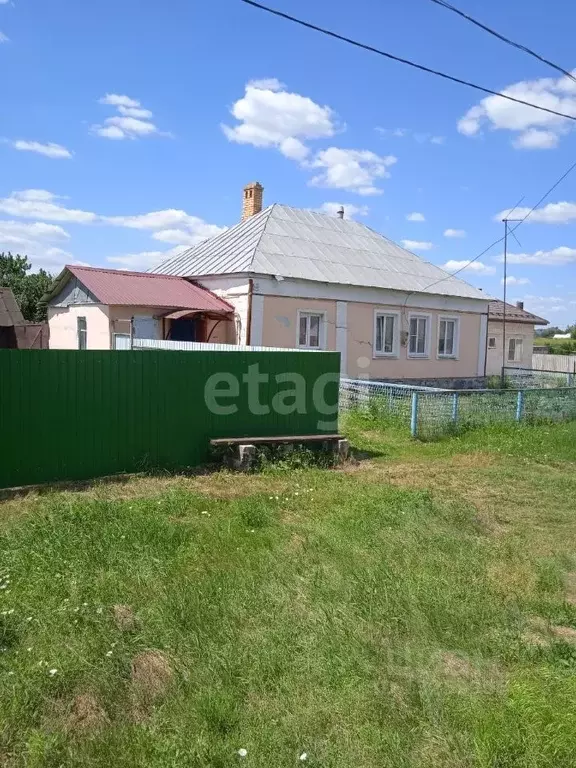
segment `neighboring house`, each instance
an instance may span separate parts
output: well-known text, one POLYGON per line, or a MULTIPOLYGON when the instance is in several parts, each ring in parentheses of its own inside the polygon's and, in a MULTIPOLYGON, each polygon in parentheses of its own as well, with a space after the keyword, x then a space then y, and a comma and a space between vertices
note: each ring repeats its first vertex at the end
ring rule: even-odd
POLYGON ((11 289, 0 287, 0 348, 19 349, 39 349, 48 348, 48 325, 44 323, 31 323, 25 320, 11 289))
POLYGON ((369 376, 373 378, 438 379, 482 376, 485 372, 489 299, 482 292, 410 252, 359 222, 337 217, 276 204, 262 210, 262 186, 256 183, 244 188, 243 220, 238 225, 162 263, 154 272, 194 280, 234 305, 237 325, 236 343, 293 348, 338 350, 341 354, 342 370, 350 376, 369 376))
POLYGON ((565 333, 563 334, 555 334, 553 335, 553 339, 563 339, 563 340, 567 339, 571 339, 571 333, 565 333))
POLYGON ((24 325, 25 321, 11 289, 0 286, 0 348, 17 348, 18 346, 16 331, 16 327, 24 325))
POLYGON ((234 310, 230 304, 201 287, 183 279, 153 274, 73 266, 67 266, 58 277, 51 291, 44 299, 48 306, 48 317, 51 349, 110 349, 119 346, 125 348, 131 337, 193 341, 235 342, 235 332, 233 318, 234 310))
POLYGON ((515 305, 505 304, 501 301, 491 301, 489 309, 487 367, 487 375, 500 375, 504 358, 506 366, 514 367, 531 368, 535 333, 535 325, 547 325, 548 321, 525 310, 523 302, 519 301, 515 305), (505 332, 505 354, 503 358, 504 344, 504 308, 506 317, 505 332))

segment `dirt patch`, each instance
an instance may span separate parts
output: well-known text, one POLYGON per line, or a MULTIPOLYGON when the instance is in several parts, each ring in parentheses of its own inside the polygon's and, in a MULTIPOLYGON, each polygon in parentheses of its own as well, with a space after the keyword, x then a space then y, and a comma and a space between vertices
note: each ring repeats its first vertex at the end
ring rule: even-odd
POLYGON ((501 685, 504 679, 504 672, 494 663, 486 663, 478 664, 464 655, 449 651, 444 651, 439 656, 439 664, 443 677, 454 684, 473 685, 486 689, 494 690, 501 685))
POLYGON ((565 586, 565 596, 566 602, 572 605, 576 605, 576 572, 570 572, 566 575, 565 586))
POLYGON ((305 537, 297 533, 293 533, 290 538, 288 545, 288 550, 293 553, 298 553, 304 548, 306 541, 305 537))
POLYGON ((551 630, 553 634, 556 638, 564 641, 570 643, 576 643, 576 629, 570 627, 558 625, 559 626, 552 626, 551 630))
POLYGON ((167 657, 158 650, 148 650, 140 653, 133 658, 131 668, 131 680, 132 714, 135 721, 139 722, 145 720, 149 716, 154 705, 157 701, 166 695, 173 678, 173 671, 167 657))
POLYGON ((527 622, 527 627, 521 636, 522 641, 528 645, 541 648, 547 648, 550 644, 550 629, 546 620, 538 616, 531 616, 527 622))
POLYGON ((75 696, 65 721, 65 730, 70 733, 84 733, 99 730, 106 726, 110 723, 107 713, 99 703, 94 695, 87 693, 75 696))
POLYGON ((124 632, 129 632, 137 629, 139 623, 137 618, 131 608, 127 605, 118 604, 113 606, 113 614, 115 623, 118 629, 124 632))

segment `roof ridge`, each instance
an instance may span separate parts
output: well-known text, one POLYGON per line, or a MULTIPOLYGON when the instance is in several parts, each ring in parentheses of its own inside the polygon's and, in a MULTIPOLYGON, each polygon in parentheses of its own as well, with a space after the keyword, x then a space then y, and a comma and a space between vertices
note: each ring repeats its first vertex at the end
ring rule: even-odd
POLYGON ((103 272, 129 276, 135 276, 153 278, 159 278, 183 280, 186 278, 174 275, 126 270, 103 267, 97 267, 77 265, 70 265, 66 264, 64 268, 70 271, 76 270, 103 272))

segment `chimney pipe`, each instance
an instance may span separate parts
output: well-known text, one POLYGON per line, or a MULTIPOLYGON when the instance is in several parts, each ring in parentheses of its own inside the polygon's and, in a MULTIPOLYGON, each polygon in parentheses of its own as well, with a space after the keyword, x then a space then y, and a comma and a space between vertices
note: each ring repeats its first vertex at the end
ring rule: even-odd
POLYGON ((254 182, 245 186, 243 192, 243 197, 242 220, 246 219, 261 212, 263 207, 263 186, 258 182, 254 182))
POLYGON ((517 301, 516 303, 516 307, 520 310, 524 310, 524 302, 522 301, 517 301))
POLYGON ((337 213, 338 218, 343 219, 344 219, 345 211, 343 206, 341 206, 337 213))

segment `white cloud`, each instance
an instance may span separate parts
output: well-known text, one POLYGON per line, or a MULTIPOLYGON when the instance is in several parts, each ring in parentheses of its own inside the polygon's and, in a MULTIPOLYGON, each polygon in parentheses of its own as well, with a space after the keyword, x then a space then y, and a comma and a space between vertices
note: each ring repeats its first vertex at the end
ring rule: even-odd
POLYGON ((541 313, 546 313, 565 312, 569 303, 565 297, 553 296, 543 296, 526 294, 523 298, 523 300, 527 308, 531 311, 541 313))
MULTIPOLYGON (((518 278, 514 276, 507 276, 506 281, 506 286, 515 285, 525 285, 530 284, 531 281, 527 278, 518 278)), ((504 284, 504 279, 501 279, 501 284, 504 284)))
POLYGON ((435 135, 428 133, 414 131, 410 129, 402 128, 389 129, 380 127, 375 127, 377 132, 386 137, 402 138, 407 137, 413 138, 416 142, 421 144, 425 143, 429 143, 437 145, 443 145, 447 139, 443 136, 435 135))
MULTIPOLYGON (((567 223, 576 220, 576 203, 563 201, 564 202, 550 203, 541 208, 534 211, 527 220, 527 223, 545 223, 550 224, 567 223)), ((494 218, 495 221, 500 221, 513 213, 515 218, 521 219, 530 214, 531 208, 517 208, 513 210, 508 209, 497 214, 494 218)))
POLYGON ((444 231, 443 235, 447 238, 463 238, 467 236, 465 230, 459 229, 453 229, 449 228, 444 231))
POLYGON ((450 272, 455 272, 460 270, 465 271, 473 272, 480 275, 491 275, 496 272, 496 268, 485 264, 479 261, 469 263, 466 261, 450 260, 443 265, 444 269, 450 272))
POLYGON ((0 251, 9 251, 27 256, 34 271, 42 268, 54 274, 60 271, 64 263, 74 261, 74 257, 69 253, 52 244, 69 238, 69 234, 60 226, 37 222, 31 223, 6 220, 0 220, 0 251))
POLYGON ((377 179, 389 176, 388 167, 394 164, 397 159, 393 156, 382 157, 368 150, 355 150, 332 147, 318 152, 309 167, 323 169, 321 173, 312 178, 311 185, 349 190, 361 195, 372 195, 381 194, 382 190, 376 187, 375 183, 377 179))
MULTIPOLYGON (((567 119, 495 96, 489 96, 470 109, 458 122, 459 133, 470 136, 480 133, 484 125, 492 130, 505 130, 513 132, 516 136, 512 143, 515 147, 525 149, 548 149, 557 145, 560 138, 572 129, 571 122, 567 119)), ((503 89, 502 93, 550 109, 569 115, 576 116, 576 84, 569 78, 565 76, 557 79, 549 78, 518 82, 503 89)))
POLYGON ((107 94, 98 100, 100 104, 117 107, 132 108, 140 108, 140 102, 125 95, 113 94, 107 94))
POLYGON ((36 141, 17 140, 11 143, 15 149, 21 151, 29 151, 37 153, 53 159, 71 159, 73 155, 71 151, 61 145, 54 143, 48 143, 44 144, 36 141))
MULTIPOLYGON (((556 266, 562 266, 576 262, 576 249, 564 246, 547 251, 541 250, 531 254, 521 253, 509 253, 507 257, 508 264, 526 264, 556 266)), ((503 263, 503 255, 499 255, 496 260, 503 263)))
POLYGON ((357 206, 350 204, 344 204, 332 202, 326 202, 321 207, 320 211, 336 218, 341 208, 344 208, 345 214, 344 219, 353 219, 358 216, 366 216, 369 212, 368 206, 357 206))
POLYGON ((222 130, 229 141, 265 148, 274 146, 287 157, 300 162, 308 155, 309 150, 302 140, 324 138, 333 136, 336 130, 333 111, 327 106, 321 106, 309 98, 296 93, 286 91, 284 85, 275 79, 253 80, 246 84, 244 96, 234 103, 230 111, 239 123, 234 126, 222 125, 222 130))
POLYGON ((422 213, 418 212, 413 212, 411 213, 406 215, 406 220, 412 222, 422 222, 426 221, 425 217, 422 213))
POLYGON ((0 213, 18 217, 39 219, 47 221, 82 223, 93 223, 98 218, 95 213, 74 209, 67 208, 58 202, 61 198, 45 190, 32 190, 14 191, 8 198, 0 198, 0 213))
POLYGON ((0 44, 9 42, 9 38, 1 31, 0 32, 0 44))
POLYGON ((559 142, 559 135, 552 131, 536 129, 530 129, 519 135, 512 143, 514 147, 520 149, 549 149, 556 148, 559 142))
POLYGON ((408 239, 404 239, 400 241, 403 247, 411 251, 426 251, 430 250, 434 247, 433 243, 424 241, 417 241, 408 239))
POLYGON ((100 104, 111 106, 116 108, 119 114, 106 119, 103 124, 92 125, 91 130, 95 135, 112 140, 135 139, 153 135, 171 136, 170 134, 160 131, 152 120, 153 114, 150 110, 143 108, 140 102, 125 95, 113 94, 108 94, 99 100, 100 104))
POLYGON ((103 217, 103 221, 109 224, 133 229, 157 231, 154 235, 155 239, 186 244, 194 244, 189 242, 190 237, 194 238, 195 243, 215 236, 223 232, 225 228, 207 223, 199 217, 191 216, 182 210, 168 209, 139 215, 103 217), (182 239, 176 240, 176 232, 181 232, 182 239))
POLYGON ((158 265, 164 260, 174 257, 186 249, 181 246, 179 246, 165 251, 146 251, 110 257, 106 258, 108 262, 114 265, 120 265, 116 268, 127 270, 142 271, 146 271, 158 265))

